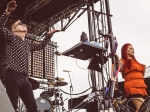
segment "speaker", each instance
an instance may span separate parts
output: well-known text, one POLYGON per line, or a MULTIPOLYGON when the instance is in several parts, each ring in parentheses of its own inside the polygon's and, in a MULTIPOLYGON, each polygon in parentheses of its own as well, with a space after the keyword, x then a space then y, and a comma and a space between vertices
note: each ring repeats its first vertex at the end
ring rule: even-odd
POLYGON ((0 112, 15 112, 13 107, 9 99, 5 89, 0 79, 0 112))

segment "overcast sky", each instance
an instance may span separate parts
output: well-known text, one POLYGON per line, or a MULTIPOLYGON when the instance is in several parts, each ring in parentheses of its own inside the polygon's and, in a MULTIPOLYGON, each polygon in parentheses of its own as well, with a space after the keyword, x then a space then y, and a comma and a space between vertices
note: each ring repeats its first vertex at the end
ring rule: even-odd
MULTIPOLYGON (((117 37, 118 45, 117 53, 120 58, 120 50, 123 44, 127 43, 131 43, 135 49, 135 56, 137 60, 141 63, 145 64, 146 66, 150 66, 150 7, 150 0, 109 0, 111 14, 113 15, 111 20, 112 22, 113 35, 117 37)), ((83 61, 78 59, 78 60, 64 56, 58 56, 58 74, 55 75, 66 79, 64 80, 69 84, 60 88, 69 93, 70 89, 69 73, 61 71, 64 70, 68 70, 72 72, 70 74, 71 76, 73 88, 73 93, 79 93, 89 88, 88 79, 88 71, 86 70, 88 65, 88 61, 83 61), (76 63, 77 60, 77 64, 76 63)), ((56 34, 55 33, 52 39, 52 41, 58 42, 57 43, 58 47, 59 45, 58 51, 63 52, 68 49, 80 42, 80 36, 82 31, 84 31, 88 33, 87 13, 84 13, 81 17, 74 22, 65 32, 60 32, 56 34)), ((35 97, 39 97, 40 92, 36 92, 39 90, 35 90, 35 97)), ((66 98, 70 99, 70 96, 64 94, 64 99, 66 98)), ((99 7, 99 3, 96 3, 95 6, 97 8, 99 7)), ((66 110, 67 108, 67 101, 65 101, 66 110)), ((88 94, 92 91, 89 91, 85 94, 88 94)), ((73 96, 71 97, 75 97, 77 96, 73 96)))

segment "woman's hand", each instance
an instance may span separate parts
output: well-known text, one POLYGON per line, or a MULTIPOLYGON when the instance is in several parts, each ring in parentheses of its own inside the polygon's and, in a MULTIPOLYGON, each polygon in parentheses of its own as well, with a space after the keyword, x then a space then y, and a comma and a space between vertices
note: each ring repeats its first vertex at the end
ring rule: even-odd
POLYGON ((16 9, 17 5, 15 0, 10 1, 7 5, 6 12, 8 14, 12 12, 16 9))
POLYGON ((119 67, 120 65, 120 72, 122 72, 123 68, 123 64, 122 60, 119 60, 118 65, 119 67))

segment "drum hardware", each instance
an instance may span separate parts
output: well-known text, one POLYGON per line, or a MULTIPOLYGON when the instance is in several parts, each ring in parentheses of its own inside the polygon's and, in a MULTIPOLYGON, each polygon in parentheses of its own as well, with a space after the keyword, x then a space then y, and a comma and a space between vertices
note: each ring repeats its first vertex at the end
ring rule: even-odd
POLYGON ((53 104, 55 109, 57 109, 58 108, 60 112, 60 106, 62 108, 62 112, 67 112, 65 108, 63 107, 64 103, 64 101, 68 99, 67 97, 63 102, 63 94, 58 92, 59 93, 57 93, 53 96, 55 97, 53 101, 51 101, 53 104))
POLYGON ((60 89, 58 88, 50 88, 48 87, 46 91, 43 91, 40 95, 40 97, 36 99, 37 106, 38 108, 38 112, 55 112, 53 111, 58 112, 67 112, 65 108, 63 107, 64 103, 63 99, 63 95, 64 94, 60 93, 60 89), (51 99, 52 97, 53 99, 53 100, 51 99))
POLYGON ((62 92, 60 95, 60 102, 61 100, 60 104, 62 107, 62 112, 67 112, 67 111, 64 107, 64 102, 65 100, 69 99, 67 98, 64 100, 63 99, 62 92))
POLYGON ((40 96, 50 98, 51 97, 55 94, 61 90, 53 88, 48 88, 48 89, 40 94, 40 96))
POLYGON ((53 105, 57 106, 60 105, 60 101, 57 99, 53 101, 51 101, 53 105))
MULTIPOLYGON (((54 94, 54 100, 52 101, 53 105, 57 106, 60 105, 60 94, 59 93, 60 91, 54 94)), ((62 93, 61 92, 61 94, 62 94, 62 93)))

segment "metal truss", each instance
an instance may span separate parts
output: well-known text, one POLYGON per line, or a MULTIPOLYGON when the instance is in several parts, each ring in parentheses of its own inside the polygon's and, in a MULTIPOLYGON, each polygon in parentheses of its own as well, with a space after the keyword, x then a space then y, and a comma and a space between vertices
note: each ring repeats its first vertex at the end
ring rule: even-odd
POLYGON ((50 0, 37 0, 35 1, 25 8, 24 17, 26 18, 35 12, 39 9, 44 6, 50 2, 52 1, 50 0))
POLYGON ((78 8, 77 7, 72 9, 71 10, 69 6, 68 8, 67 8, 63 10, 57 14, 46 20, 38 25, 32 29, 30 33, 35 34, 33 35, 38 35, 42 33, 49 28, 53 26, 53 25, 61 20, 62 20, 69 17, 69 16, 78 10, 78 8))

